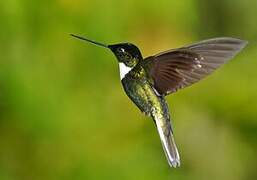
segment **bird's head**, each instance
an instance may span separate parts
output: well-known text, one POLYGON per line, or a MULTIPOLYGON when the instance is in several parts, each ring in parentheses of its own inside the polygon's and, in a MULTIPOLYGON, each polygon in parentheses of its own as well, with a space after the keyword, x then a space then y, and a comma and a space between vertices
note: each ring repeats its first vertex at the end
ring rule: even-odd
POLYGON ((126 66, 132 68, 141 60, 142 60, 142 56, 140 50, 134 45, 130 43, 121 43, 110 45, 108 45, 94 41, 87 39, 86 38, 71 34, 72 37, 78 38, 102 47, 110 49, 115 55, 119 63, 123 63, 126 66))

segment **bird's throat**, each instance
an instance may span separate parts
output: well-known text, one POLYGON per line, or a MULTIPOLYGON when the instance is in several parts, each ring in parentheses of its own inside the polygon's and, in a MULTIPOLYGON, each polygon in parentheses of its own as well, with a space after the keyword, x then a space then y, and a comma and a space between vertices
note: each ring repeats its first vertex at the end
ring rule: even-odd
POLYGON ((125 75, 129 73, 132 68, 127 66, 123 63, 119 63, 120 78, 122 80, 125 76, 125 75))

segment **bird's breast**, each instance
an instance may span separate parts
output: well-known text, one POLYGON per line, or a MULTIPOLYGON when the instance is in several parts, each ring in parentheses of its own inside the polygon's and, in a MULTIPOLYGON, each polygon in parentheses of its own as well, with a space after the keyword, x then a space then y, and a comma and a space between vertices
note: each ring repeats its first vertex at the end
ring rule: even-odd
POLYGON ((128 96, 137 106, 140 110, 146 114, 150 115, 154 111, 158 112, 157 111, 161 110, 161 105, 159 97, 157 95, 153 89, 145 76, 141 76, 138 72, 131 71, 129 74, 122 79, 122 83, 125 91, 128 96))

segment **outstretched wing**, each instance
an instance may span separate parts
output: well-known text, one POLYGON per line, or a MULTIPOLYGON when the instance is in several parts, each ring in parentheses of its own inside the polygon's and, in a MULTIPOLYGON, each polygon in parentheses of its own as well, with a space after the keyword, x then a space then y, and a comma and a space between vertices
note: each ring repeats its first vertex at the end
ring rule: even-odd
POLYGON ((166 95, 175 92, 179 89, 189 86, 205 77, 232 58, 247 44, 247 42, 239 39, 231 38, 215 38, 213 39, 205 40, 182 48, 166 51, 158 54, 154 56, 149 57, 144 60, 144 66, 148 74, 152 79, 154 88, 162 95, 166 95))

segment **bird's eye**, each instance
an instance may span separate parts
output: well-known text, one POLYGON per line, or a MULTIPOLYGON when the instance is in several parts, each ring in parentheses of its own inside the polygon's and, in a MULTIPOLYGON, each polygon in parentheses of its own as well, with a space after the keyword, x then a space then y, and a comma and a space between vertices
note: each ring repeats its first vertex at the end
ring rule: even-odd
POLYGON ((126 51, 122 48, 118 48, 117 51, 120 53, 124 53, 126 51))

